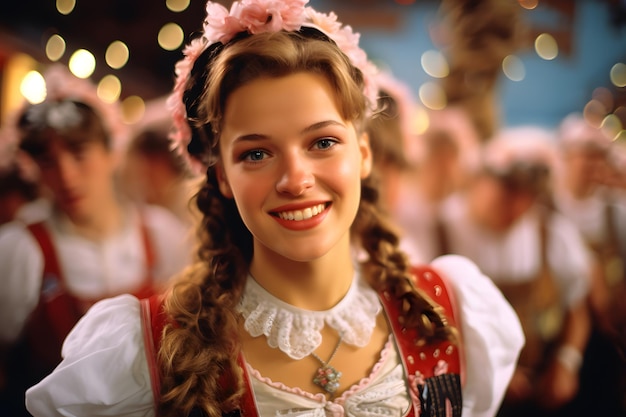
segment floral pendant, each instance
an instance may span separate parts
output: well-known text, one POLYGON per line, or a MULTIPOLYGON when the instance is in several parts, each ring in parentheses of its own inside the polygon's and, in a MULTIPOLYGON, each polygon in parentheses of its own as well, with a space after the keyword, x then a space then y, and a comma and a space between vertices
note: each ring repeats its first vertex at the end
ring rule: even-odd
POLYGON ((343 374, 338 371, 333 367, 328 365, 324 365, 318 369, 315 376, 313 380, 314 383, 319 386, 327 392, 332 394, 338 389, 339 385, 339 380, 343 374))

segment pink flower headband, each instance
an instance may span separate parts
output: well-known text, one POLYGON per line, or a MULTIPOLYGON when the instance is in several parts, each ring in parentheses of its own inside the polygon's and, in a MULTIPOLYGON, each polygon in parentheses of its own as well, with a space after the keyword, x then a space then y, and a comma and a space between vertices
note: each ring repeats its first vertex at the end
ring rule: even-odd
POLYGON ((184 58, 175 65, 176 82, 173 91, 167 102, 169 108, 172 112, 174 127, 171 137, 175 149, 182 153, 197 173, 202 168, 197 161, 193 161, 186 150, 191 138, 191 129, 188 123, 183 97, 190 74, 196 60, 209 46, 219 42, 225 45, 239 33, 246 32, 253 34, 282 31, 297 31, 304 26, 318 29, 335 42, 355 67, 362 72, 365 83, 364 93, 372 110, 376 108, 378 90, 375 80, 377 69, 367 58, 366 54, 359 46, 360 35, 354 32, 350 26, 344 26, 338 21, 335 13, 323 14, 310 7, 305 7, 309 0, 242 0, 233 2, 230 11, 220 4, 209 1, 206 6, 207 16, 204 22, 202 36, 193 40, 183 50, 184 58))

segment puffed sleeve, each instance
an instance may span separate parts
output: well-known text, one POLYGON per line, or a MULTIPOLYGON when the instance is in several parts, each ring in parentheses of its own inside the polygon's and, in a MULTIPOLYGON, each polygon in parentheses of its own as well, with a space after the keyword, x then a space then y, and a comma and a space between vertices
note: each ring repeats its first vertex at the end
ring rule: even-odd
POLYGON ((77 324, 65 340, 62 351, 63 360, 55 370, 39 383, 26 392, 26 404, 28 411, 36 417, 43 416, 101 416, 150 417, 154 416, 154 403, 148 366, 144 350, 139 300, 131 295, 123 295, 101 301, 95 304, 77 324))
POLYGON ((446 281, 456 300, 457 308, 457 322, 459 323, 465 356, 465 383, 463 389, 463 417, 473 417, 494 416, 498 410, 509 382, 515 369, 518 357, 525 341, 519 319, 510 305, 489 278, 482 274, 476 265, 465 257, 454 255, 446 255, 433 260, 432 265, 446 281))

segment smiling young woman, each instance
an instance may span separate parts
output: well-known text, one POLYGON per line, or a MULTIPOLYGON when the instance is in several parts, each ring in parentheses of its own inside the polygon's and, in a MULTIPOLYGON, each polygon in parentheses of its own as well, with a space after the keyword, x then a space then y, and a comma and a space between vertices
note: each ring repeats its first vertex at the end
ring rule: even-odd
POLYGON ((364 126, 376 111, 377 99, 374 72, 351 29, 338 23, 334 14, 324 15, 306 6, 307 0, 246 0, 234 3, 230 10, 209 1, 203 35, 188 46, 185 59, 177 66, 177 81, 172 98, 176 144, 207 176, 194 201, 204 217, 198 232, 200 243, 195 264, 163 295, 143 300, 123 296, 97 304, 68 338, 65 360, 57 370, 27 393, 27 405, 34 415, 124 414, 169 416, 238 414, 267 416, 380 415, 460 416, 461 412, 495 414, 524 340, 518 320, 500 293, 472 263, 460 257, 441 258, 432 265, 412 266, 398 247, 399 239, 378 208, 378 192, 369 177, 373 160, 364 126), (99 384, 87 396, 69 389, 56 396, 58 387, 74 385, 81 375, 98 373, 99 384))

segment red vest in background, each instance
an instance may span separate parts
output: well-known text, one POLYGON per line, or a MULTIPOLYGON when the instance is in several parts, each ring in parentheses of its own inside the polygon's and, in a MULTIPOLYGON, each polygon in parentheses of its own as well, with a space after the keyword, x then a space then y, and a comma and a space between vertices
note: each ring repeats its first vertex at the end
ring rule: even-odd
MULTIPOLYGON (((90 306, 94 304, 98 299, 79 299, 68 291, 53 241, 45 224, 42 222, 28 225, 29 230, 40 246, 44 259, 44 268, 39 301, 37 306, 29 318, 25 328, 25 341, 30 353, 31 366, 46 372, 46 368, 51 370, 61 361, 61 347, 66 336, 90 306)), ((141 228, 142 238, 147 264, 147 273, 143 285, 133 294, 141 299, 154 294, 153 277, 153 270, 155 262, 155 256, 147 229, 142 221, 141 228)), ((118 295, 110 294, 100 299, 118 295)))

